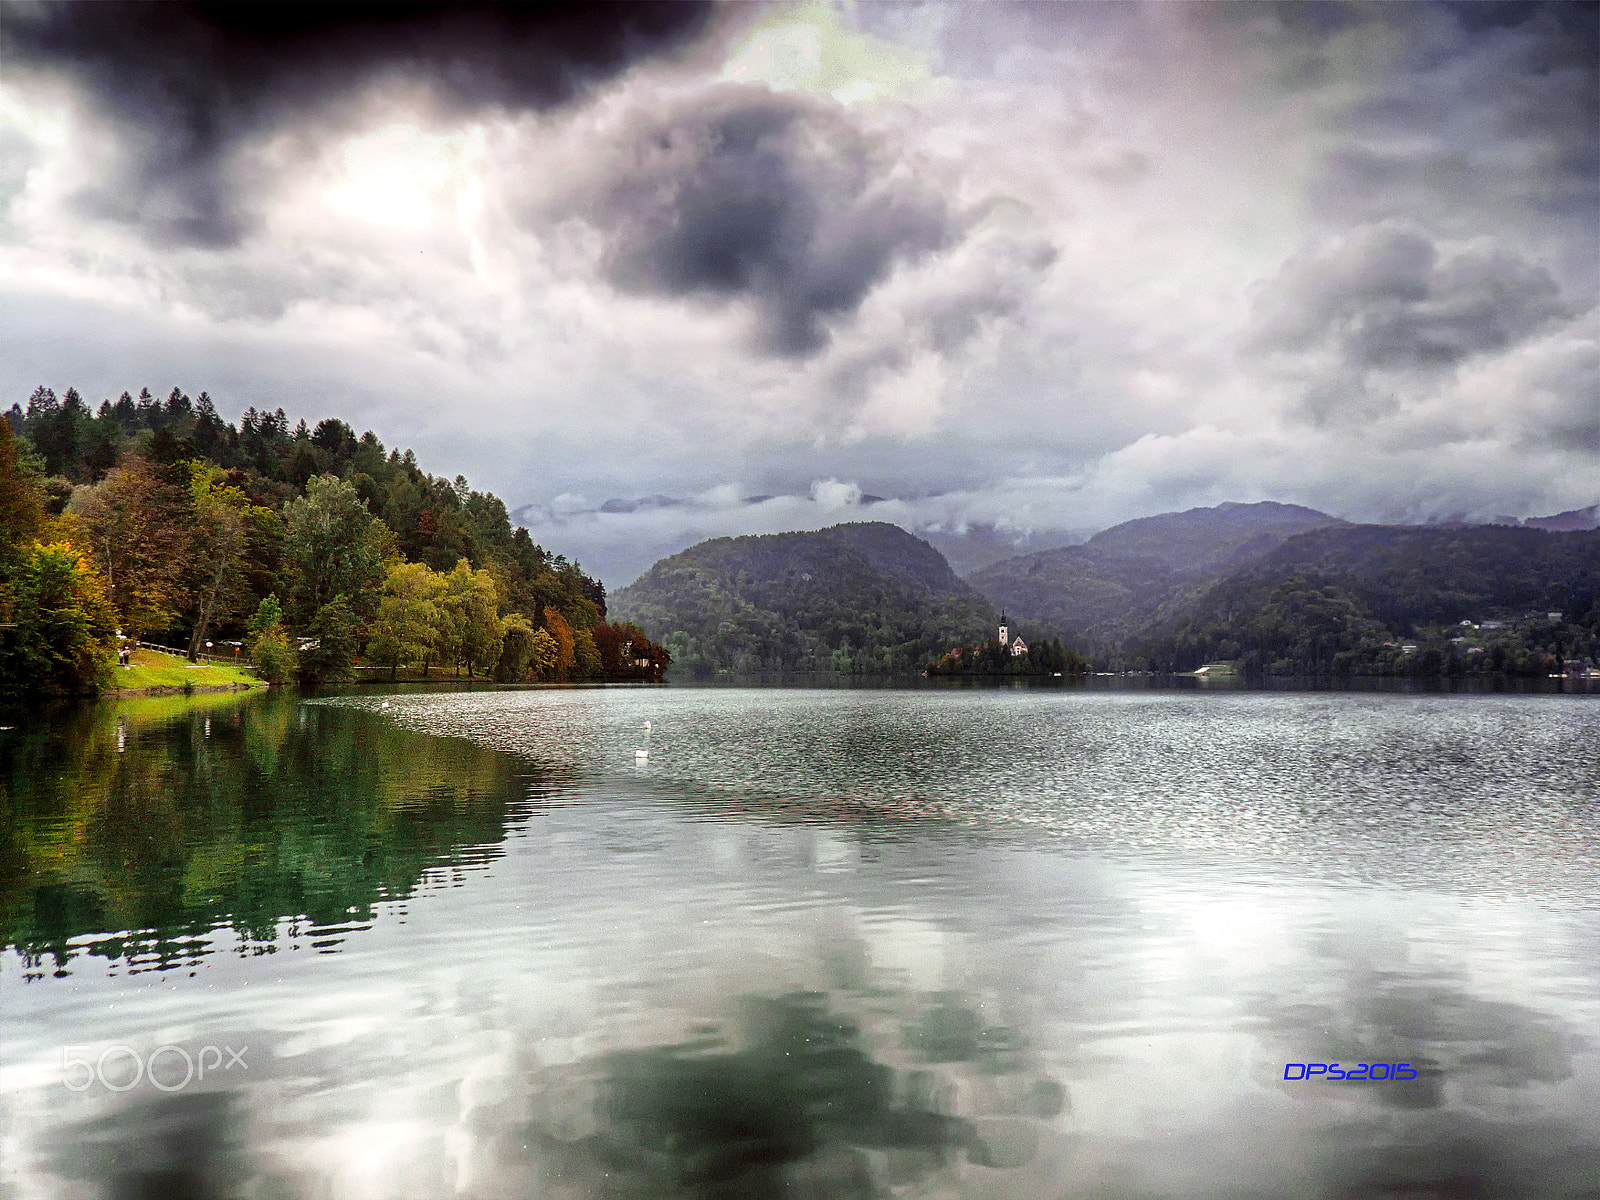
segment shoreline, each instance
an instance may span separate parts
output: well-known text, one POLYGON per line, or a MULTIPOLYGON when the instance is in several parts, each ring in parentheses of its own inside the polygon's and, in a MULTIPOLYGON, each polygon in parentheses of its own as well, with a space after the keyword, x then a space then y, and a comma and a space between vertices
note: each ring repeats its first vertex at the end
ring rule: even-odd
POLYGON ((162 696, 219 693, 254 690, 272 686, 264 681, 257 683, 240 683, 216 685, 190 685, 186 686, 164 685, 141 688, 110 688, 96 694, 98 698, 121 699, 149 696, 162 696))

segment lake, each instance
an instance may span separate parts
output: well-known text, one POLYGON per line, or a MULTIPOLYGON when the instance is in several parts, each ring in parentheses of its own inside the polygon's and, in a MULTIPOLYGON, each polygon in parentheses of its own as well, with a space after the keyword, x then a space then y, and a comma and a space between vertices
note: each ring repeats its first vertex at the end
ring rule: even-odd
POLYGON ((1600 697, 1098 689, 762 689, 669 687, 220 696, 104 703, 0 731, 0 1198, 819 1198, 1600 1197, 1600 697), (648 763, 635 764, 645 720, 653 723, 648 763))

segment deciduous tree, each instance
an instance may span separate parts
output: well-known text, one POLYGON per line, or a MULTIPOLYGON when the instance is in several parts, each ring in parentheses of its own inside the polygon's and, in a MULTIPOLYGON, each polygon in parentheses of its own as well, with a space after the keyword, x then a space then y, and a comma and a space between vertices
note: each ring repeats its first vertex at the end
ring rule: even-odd
POLYGON ((559 656, 559 647, 554 637, 544 627, 534 631, 532 636, 529 662, 540 678, 546 679, 555 678, 559 656))
POLYGON ((212 621, 233 609, 245 593, 244 558, 248 542, 248 519, 254 509, 260 511, 241 489, 223 483, 223 471, 197 460, 190 462, 191 538, 188 579, 188 608, 192 623, 188 660, 195 662, 212 621))
POLYGON ((300 682, 310 684, 345 682, 351 677, 353 661, 359 649, 359 623, 349 603, 341 594, 321 607, 306 627, 307 645, 298 652, 296 674, 300 682))
POLYGON ((574 635, 563 614, 557 609, 547 606, 544 610, 544 627, 555 641, 557 648, 556 660, 553 673, 555 678, 565 679, 570 677, 576 664, 576 647, 574 635))
POLYGON ((520 613, 511 613, 502 620, 503 637, 501 654, 494 671, 495 681, 503 683, 522 683, 532 661, 534 629, 520 613))
POLYGON ((36 537, 43 522, 43 511, 38 495, 23 468, 21 451, 14 438, 9 421, 0 420, 0 569, 3 569, 8 553, 19 552, 22 545, 36 537))
POLYGON ((293 664, 286 635, 281 622, 282 610, 276 594, 270 594, 261 601, 249 623, 246 649, 258 674, 269 683, 278 684, 286 680, 293 664))
POLYGON ((112 641, 116 615, 91 564, 71 545, 31 543, 22 547, 7 574, 6 590, 9 594, 9 628, 0 632, 0 692, 70 695, 93 692, 103 684, 113 661, 112 641))
POLYGON ((446 578, 421 563, 397 563, 389 569, 368 644, 368 653, 373 659, 389 663, 393 680, 401 663, 425 662, 432 654, 439 640, 445 615, 442 605, 446 592, 446 578))
POLYGON ((458 662, 466 667, 470 679, 476 665, 488 666, 497 662, 501 655, 503 631, 498 612, 498 595, 492 578, 486 570, 474 571, 464 558, 444 577, 445 593, 443 603, 451 618, 453 648, 458 662))
POLYGON ((120 616, 123 631, 135 640, 170 627, 183 603, 182 582, 192 554, 188 497, 164 478, 160 470, 145 459, 131 458, 101 483, 75 491, 69 510, 80 519, 110 600, 120 616))
POLYGON ((328 475, 309 478, 304 496, 290 501, 284 508, 285 553, 294 576, 292 615, 306 622, 338 596, 344 596, 348 607, 357 615, 369 616, 375 611, 388 564, 395 555, 393 536, 381 520, 371 514, 352 485, 328 475))

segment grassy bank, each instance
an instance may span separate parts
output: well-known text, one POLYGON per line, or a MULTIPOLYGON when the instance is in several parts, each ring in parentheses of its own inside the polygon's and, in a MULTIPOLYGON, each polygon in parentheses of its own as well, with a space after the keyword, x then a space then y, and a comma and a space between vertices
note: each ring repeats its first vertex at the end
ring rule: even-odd
POLYGON ((179 657, 141 649, 134 652, 131 665, 127 670, 117 666, 113 669, 110 687, 120 692, 167 688, 213 688, 261 685, 262 681, 252 672, 244 669, 205 663, 191 664, 179 657))

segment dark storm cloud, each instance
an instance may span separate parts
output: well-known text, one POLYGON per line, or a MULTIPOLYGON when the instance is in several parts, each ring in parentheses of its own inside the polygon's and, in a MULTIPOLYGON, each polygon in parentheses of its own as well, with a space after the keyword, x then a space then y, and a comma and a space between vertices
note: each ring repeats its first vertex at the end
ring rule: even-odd
POLYGON ((91 96, 102 114, 120 126, 127 158, 103 184, 77 198, 89 214, 138 225, 155 241, 214 247, 236 244, 254 219, 230 156, 240 144, 378 80, 391 77, 426 83, 441 100, 456 105, 541 109, 571 99, 585 83, 615 74, 639 58, 678 46, 707 28, 710 6, 695 2, 643 4, 391 3, 133 3, 101 2, 0 6, 0 32, 8 63, 64 73, 91 96))
POLYGON ((621 169, 600 187, 598 224, 608 236, 606 271, 614 283, 631 290, 681 297, 750 301, 760 315, 762 348, 783 355, 806 355, 825 344, 827 318, 850 313, 900 259, 917 257, 949 243, 959 223, 936 190, 903 171, 835 105, 751 87, 727 87, 674 115, 651 115, 624 136, 621 169))
POLYGON ((1505 350, 1569 313, 1549 272, 1502 250, 1473 247, 1443 256, 1433 241, 1418 231, 1392 223, 1360 229, 1323 252, 1291 260, 1257 298, 1262 346, 1284 350, 1333 349, 1346 368, 1447 368, 1473 355, 1505 350))
MULTIPOLYGON (((1442 7, 1443 21, 1413 22, 1411 6, 1378 6, 1378 19, 1401 19, 1410 36, 1410 47, 1381 85, 1342 119, 1351 140, 1331 153, 1314 196, 1318 209, 1358 219, 1373 219, 1432 207, 1442 193, 1452 201, 1438 215, 1464 228, 1501 224, 1513 210, 1572 223, 1572 231, 1593 247, 1600 206, 1600 6, 1591 3, 1505 4, 1470 2, 1442 7)), ((1585 266, 1592 266, 1596 250, 1589 249, 1585 266)))

